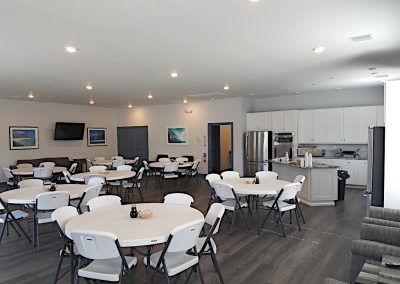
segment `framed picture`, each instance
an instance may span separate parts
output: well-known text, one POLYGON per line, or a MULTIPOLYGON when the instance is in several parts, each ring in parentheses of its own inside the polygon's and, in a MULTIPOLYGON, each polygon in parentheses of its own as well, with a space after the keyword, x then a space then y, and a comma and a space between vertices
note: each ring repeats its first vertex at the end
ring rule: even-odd
POLYGON ((24 127, 10 126, 9 129, 9 140, 10 150, 18 150, 33 149, 37 149, 39 148, 38 133, 38 127, 24 127))
POLYGON ((88 146, 106 146, 107 140, 107 133, 106 128, 87 128, 87 136, 88 146))
POLYGON ((187 143, 187 133, 186 128, 182 127, 168 127, 167 130, 167 140, 168 144, 175 145, 186 145, 187 143))

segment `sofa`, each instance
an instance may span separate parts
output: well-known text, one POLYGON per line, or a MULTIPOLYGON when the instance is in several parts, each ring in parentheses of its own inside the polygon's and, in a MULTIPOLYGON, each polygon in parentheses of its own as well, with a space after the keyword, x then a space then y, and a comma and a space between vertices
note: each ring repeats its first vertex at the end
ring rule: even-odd
POLYGON ((68 157, 56 157, 54 158, 45 158, 31 159, 17 160, 17 165, 20 164, 25 163, 29 163, 33 165, 35 167, 39 166, 40 163, 45 162, 54 162, 56 166, 60 166, 69 168, 70 167, 72 163, 69 159, 68 157))

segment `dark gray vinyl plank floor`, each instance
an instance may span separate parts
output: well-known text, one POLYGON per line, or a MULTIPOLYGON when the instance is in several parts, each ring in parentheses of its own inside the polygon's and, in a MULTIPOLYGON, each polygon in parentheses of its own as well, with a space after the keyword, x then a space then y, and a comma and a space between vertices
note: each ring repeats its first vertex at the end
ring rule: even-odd
MULTIPOLYGON (((261 235, 257 235, 255 215, 245 214, 249 223, 251 230, 247 230, 242 219, 237 220, 233 235, 228 235, 229 226, 228 221, 224 218, 220 231, 215 238, 218 248, 217 255, 224 277, 225 283, 322 283, 325 277, 331 277, 344 281, 348 281, 351 254, 350 253, 351 241, 359 237, 360 224, 365 211, 364 200, 360 189, 347 188, 345 200, 338 202, 336 206, 326 207, 312 207, 301 205, 306 219, 306 224, 302 226, 302 231, 298 231, 296 224, 289 225, 287 215, 284 219, 287 238, 281 235, 280 228, 271 218, 261 235)), ((0 246, 0 283, 52 283, 58 260, 59 253, 62 243, 53 226, 49 224, 40 227, 40 237, 41 249, 38 253, 23 237, 19 238, 11 230, 9 236, 5 236, 0 246)), ((195 199, 194 207, 205 213, 208 200, 208 186, 204 180, 201 186, 195 187, 192 183, 188 185, 183 184, 183 191, 190 193, 195 199)), ((165 192, 155 186, 154 177, 147 178, 147 184, 144 189, 146 202, 160 202, 165 192)), ((140 255, 139 263, 124 279, 124 283, 146 283, 146 271, 140 255)), ((201 269, 206 283, 219 283, 219 279, 213 268, 211 260, 206 256, 201 259, 201 269)), ((70 283, 69 273, 57 282, 60 283, 70 283)), ((63 266, 63 271, 67 271, 70 261, 66 259, 63 266)), ((189 283, 199 283, 198 277, 194 275, 189 283)), ((177 190, 172 182, 167 188, 172 192, 177 190)), ((177 283, 183 283, 185 279, 184 273, 178 279, 177 283)), ((163 277, 157 277, 154 283, 163 283, 163 277)), ((266 212, 261 210, 261 217, 265 216, 266 212)), ((22 222, 23 227, 27 227, 26 222, 22 222)))

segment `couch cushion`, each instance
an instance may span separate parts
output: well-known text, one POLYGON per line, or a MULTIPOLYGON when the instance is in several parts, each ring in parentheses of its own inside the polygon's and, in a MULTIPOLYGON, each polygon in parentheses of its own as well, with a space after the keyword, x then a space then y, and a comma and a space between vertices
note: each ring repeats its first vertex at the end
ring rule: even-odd
POLYGON ((29 163, 36 167, 39 166, 40 163, 45 162, 45 159, 44 158, 41 158, 37 159, 29 159, 21 160, 17 160, 17 165, 20 164, 25 163, 29 163))

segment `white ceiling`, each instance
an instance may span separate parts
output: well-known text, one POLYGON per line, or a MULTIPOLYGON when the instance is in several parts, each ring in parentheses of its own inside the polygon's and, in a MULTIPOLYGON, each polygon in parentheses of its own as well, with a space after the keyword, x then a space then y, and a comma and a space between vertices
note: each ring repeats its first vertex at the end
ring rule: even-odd
POLYGON ((389 74, 388 80, 400 78, 400 0, 261 0, 255 3, 245 0, 84 0, 2 0, 0 11, 0 98, 11 99, 27 99, 27 94, 32 91, 37 101, 85 104, 93 97, 97 105, 116 106, 174 103, 186 97, 190 100, 211 99, 212 95, 193 97, 189 95, 224 92, 222 86, 226 83, 232 87, 225 95, 215 95, 216 98, 247 96, 252 93, 259 97, 291 94, 297 92, 317 92, 339 88, 345 89, 381 85, 372 75, 368 67, 379 67, 379 74, 389 74), (373 40, 354 44, 348 38, 371 33, 373 40), (76 45, 80 50, 75 54, 65 53, 63 46, 76 45), (325 45, 326 51, 321 54, 313 54, 312 48, 325 45), (175 80, 167 75, 174 70, 180 74, 175 80), (89 92, 83 87, 89 82, 96 88, 89 92), (155 96, 152 100, 146 99, 149 91, 155 96))

